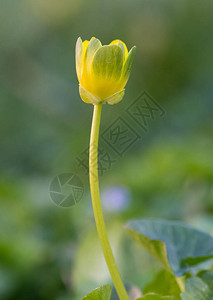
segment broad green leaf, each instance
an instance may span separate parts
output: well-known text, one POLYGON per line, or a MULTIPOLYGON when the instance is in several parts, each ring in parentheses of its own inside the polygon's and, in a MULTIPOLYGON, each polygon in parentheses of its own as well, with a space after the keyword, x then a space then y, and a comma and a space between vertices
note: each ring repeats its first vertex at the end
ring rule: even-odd
POLYGON ((181 299, 180 295, 181 291, 180 288, 177 283, 175 276, 170 272, 166 270, 161 270, 156 276, 154 280, 145 287, 143 291, 145 295, 146 294, 151 293, 151 292, 156 293, 162 296, 174 296, 174 298, 175 300, 179 300, 181 299))
POLYGON ((181 294, 182 300, 212 300, 213 298, 213 291, 211 291, 209 287, 201 278, 195 277, 194 278, 187 279, 185 292, 181 294))
POLYGON ((191 227, 180 222, 175 222, 164 220, 160 220, 141 219, 137 220, 131 220, 126 225, 126 229, 130 236, 144 248, 148 252, 154 257, 163 263, 163 264, 168 270, 172 270, 176 277, 179 277, 191 270, 191 267, 213 257, 213 237, 205 233, 191 227))
MULTIPOLYGON (((128 294, 130 299, 132 300, 132 299, 136 300, 134 299, 138 299, 143 296, 142 295, 141 290, 135 286, 130 285, 125 283, 124 285, 126 290, 128 294)), ((115 287, 113 287, 111 296, 111 300, 120 300, 120 299, 116 291, 115 287)))
POLYGON ((211 291, 213 291, 213 271, 207 271, 203 272, 201 277, 204 282, 208 285, 211 291))
POLYGON ((103 286, 102 286, 94 290, 86 296, 83 298, 81 299, 84 300, 110 300, 110 299, 112 288, 110 285, 105 285, 103 286))
POLYGON ((151 294, 148 294, 142 297, 143 298, 139 298, 136 300, 173 300, 173 297, 167 296, 161 296, 153 293, 149 293, 151 294))

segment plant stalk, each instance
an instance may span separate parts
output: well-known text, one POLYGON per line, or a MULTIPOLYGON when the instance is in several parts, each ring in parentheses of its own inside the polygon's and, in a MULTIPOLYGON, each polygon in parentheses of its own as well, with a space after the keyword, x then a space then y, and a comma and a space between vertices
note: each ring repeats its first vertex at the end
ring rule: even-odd
POLYGON ((183 291, 184 293, 185 289, 184 278, 182 277, 176 277, 176 281, 182 293, 183 291))
POLYGON ((99 134, 100 122, 101 116, 102 104, 95 104, 94 107, 93 117, 91 131, 90 142, 89 165, 90 188, 92 201, 95 220, 98 234, 102 249, 111 277, 120 300, 130 300, 121 278, 118 270, 116 264, 112 251, 108 238, 106 230, 102 208, 99 189, 98 170, 98 146, 99 134))

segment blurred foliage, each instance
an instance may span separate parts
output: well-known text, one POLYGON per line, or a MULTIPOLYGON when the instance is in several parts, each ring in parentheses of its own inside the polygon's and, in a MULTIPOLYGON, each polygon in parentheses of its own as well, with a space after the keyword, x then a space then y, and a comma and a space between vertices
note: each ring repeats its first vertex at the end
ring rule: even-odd
POLYGON ((213 25, 213 2, 209 0, 200 1, 196 0, 133 0, 85 1, 63 0, 59 1, 45 0, 0 0, 0 118, 1 122, 0 131, 0 227, 0 298, 7 300, 19 299, 54 300, 78 300, 94 288, 110 281, 97 240, 88 188, 88 177, 76 164, 76 157, 88 146, 92 107, 83 103, 78 94, 78 84, 75 72, 74 48, 78 35, 87 40, 95 35, 106 44, 117 38, 124 40, 129 47, 137 45, 136 57, 124 100, 115 107, 104 105, 102 131, 117 117, 121 116, 142 135, 141 129, 125 115, 125 108, 145 89, 167 112, 164 118, 151 123, 149 131, 130 149, 100 178, 103 192, 113 186, 122 186, 129 191, 128 205, 120 209, 105 211, 111 241, 123 278, 127 282, 142 288, 158 273, 160 266, 124 235, 122 226, 126 220, 143 216, 184 220, 213 234, 213 162, 212 158, 213 140, 213 106, 212 95, 213 61, 212 57, 213 49, 212 29, 213 25), (69 209, 62 209, 53 204, 47 192, 54 175, 69 171, 78 173, 85 186, 84 196, 79 204, 69 209))

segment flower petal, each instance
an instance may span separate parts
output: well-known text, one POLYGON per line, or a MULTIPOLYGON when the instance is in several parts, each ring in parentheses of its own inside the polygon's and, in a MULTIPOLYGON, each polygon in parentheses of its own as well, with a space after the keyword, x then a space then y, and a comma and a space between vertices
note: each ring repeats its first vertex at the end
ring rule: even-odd
POLYGON ((92 76, 93 76, 95 80, 100 79, 113 79, 117 80, 121 77, 121 73, 123 65, 123 56, 124 58, 123 52, 119 46, 115 45, 106 45, 108 46, 103 46, 97 50, 97 51, 94 56, 92 63, 92 76))
POLYGON ((115 44, 116 44, 121 47, 124 52, 124 57, 126 58, 128 54, 128 50, 126 44, 120 40, 115 40, 111 42, 110 45, 115 44))
POLYGON ((123 86, 125 86, 129 78, 130 73, 132 65, 136 50, 136 46, 134 46, 129 52, 129 53, 124 63, 123 71, 122 72, 121 81, 123 82, 123 86))
POLYGON ((101 42, 97 39, 96 38, 92 38, 89 43, 86 50, 84 60, 85 65, 87 73, 89 73, 90 70, 93 57, 98 49, 102 46, 101 42))
POLYGON ((80 82, 82 74, 83 70, 83 46, 81 38, 80 37, 77 39, 76 46, 76 70, 78 79, 80 82))
POLYGON ((120 78, 122 73, 123 63, 123 56, 124 58, 123 52, 119 46, 115 45, 106 45, 108 46, 103 46, 97 50, 94 56, 91 67, 91 72, 89 76, 91 80, 88 86, 83 86, 94 95, 103 100, 108 97, 121 90, 120 85, 120 78))
POLYGON ((89 43, 88 39, 87 41, 86 39, 83 43, 83 47, 84 53, 85 54, 87 47, 89 43))

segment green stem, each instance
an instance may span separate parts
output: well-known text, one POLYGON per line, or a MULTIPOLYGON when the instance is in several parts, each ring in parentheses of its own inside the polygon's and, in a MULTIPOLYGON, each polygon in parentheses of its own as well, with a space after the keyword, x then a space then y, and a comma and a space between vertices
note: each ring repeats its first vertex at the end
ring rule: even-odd
POLYGON ((176 281, 182 293, 183 292, 185 291, 185 287, 184 278, 182 277, 176 277, 176 281))
POLYGON ((95 104, 94 107, 92 126, 91 130, 90 143, 89 166, 90 185, 91 195, 93 207, 97 230, 100 241, 105 259, 110 273, 115 287, 119 297, 122 300, 129 300, 129 298, 116 265, 108 238, 102 209, 99 190, 98 171, 98 147, 99 131, 101 115, 102 104, 95 104))

